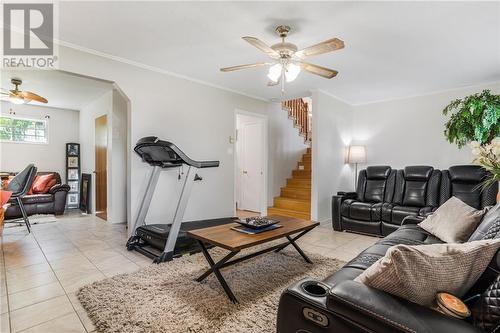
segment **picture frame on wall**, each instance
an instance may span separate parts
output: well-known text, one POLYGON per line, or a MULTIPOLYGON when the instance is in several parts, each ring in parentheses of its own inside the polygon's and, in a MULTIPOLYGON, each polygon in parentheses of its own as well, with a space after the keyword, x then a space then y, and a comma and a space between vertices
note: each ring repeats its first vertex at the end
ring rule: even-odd
POLYGON ((79 169, 68 169, 68 180, 74 180, 78 181, 79 177, 79 169))
POLYGON ((69 143, 71 144, 67 144, 67 155, 70 156, 79 156, 79 145, 77 144, 73 144, 69 143))
POLYGON ((73 205, 78 204, 78 200, 79 194, 77 193, 69 193, 67 198, 68 202, 68 205, 73 205))
POLYGON ((82 173, 80 191, 80 204, 79 206, 81 211, 85 213, 90 214, 91 212, 90 197, 91 179, 91 174, 82 173))
POLYGON ((76 180, 74 181, 69 181, 68 184, 70 187, 70 192, 78 192, 78 181, 76 180))
POLYGON ((69 158, 68 156, 68 168, 78 168, 79 166, 79 162, 78 157, 74 156, 70 156, 69 158))

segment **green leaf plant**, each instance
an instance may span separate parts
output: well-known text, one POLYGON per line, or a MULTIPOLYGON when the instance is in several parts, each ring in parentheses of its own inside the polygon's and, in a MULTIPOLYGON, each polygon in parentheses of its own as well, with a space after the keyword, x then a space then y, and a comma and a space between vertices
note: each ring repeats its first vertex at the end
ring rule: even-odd
POLYGON ((500 137, 500 95, 491 94, 491 90, 485 90, 481 93, 476 94, 460 99, 456 99, 443 109, 444 116, 451 115, 445 126, 444 134, 449 143, 455 143, 460 149, 470 142, 475 141, 482 145, 488 144, 496 137, 500 137))

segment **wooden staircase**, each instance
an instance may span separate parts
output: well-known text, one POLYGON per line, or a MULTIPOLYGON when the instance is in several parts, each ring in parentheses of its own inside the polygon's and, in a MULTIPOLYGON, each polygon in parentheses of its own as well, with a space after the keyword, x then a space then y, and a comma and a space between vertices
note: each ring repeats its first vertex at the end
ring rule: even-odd
POLYGON ((288 112, 288 117, 293 120, 295 129, 296 127, 299 131, 299 135, 303 137, 305 142, 309 144, 311 139, 310 135, 309 112, 309 104, 301 98, 297 99, 289 100, 282 102, 282 109, 288 112))
POLYGON ((299 218, 304 219, 310 219, 311 211, 311 160, 312 156, 311 152, 311 148, 307 148, 306 152, 298 163, 296 169, 292 171, 292 178, 287 179, 287 182, 286 186, 281 188, 280 196, 274 198, 274 206, 268 208, 268 215, 279 215, 299 218))

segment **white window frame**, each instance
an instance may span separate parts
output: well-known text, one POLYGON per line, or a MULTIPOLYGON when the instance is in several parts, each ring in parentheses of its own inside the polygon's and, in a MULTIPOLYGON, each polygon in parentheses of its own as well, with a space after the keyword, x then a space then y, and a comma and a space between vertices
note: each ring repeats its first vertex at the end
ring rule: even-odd
POLYGON ((49 143, 49 119, 47 118, 27 117, 23 116, 5 115, 0 115, 1 118, 7 118, 19 120, 24 120, 38 122, 43 122, 45 125, 45 133, 46 142, 34 142, 20 141, 10 140, 0 139, 0 142, 3 143, 25 144, 44 145, 48 145, 49 143))

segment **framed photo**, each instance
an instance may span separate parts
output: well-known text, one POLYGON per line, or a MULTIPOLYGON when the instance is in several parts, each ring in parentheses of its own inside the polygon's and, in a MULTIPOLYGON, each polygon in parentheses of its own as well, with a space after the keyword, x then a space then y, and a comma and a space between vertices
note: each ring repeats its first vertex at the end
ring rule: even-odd
POLYGON ((78 157, 74 156, 70 156, 72 157, 68 157, 68 167, 71 168, 78 168, 79 164, 78 166, 78 157))
POLYGON ((78 198, 79 194, 77 193, 69 193, 67 198, 68 202, 68 205, 77 205, 78 203, 78 198))
POLYGON ((70 187, 70 192, 78 192, 78 185, 79 185, 78 181, 74 180, 76 181, 69 181, 68 184, 70 187))
POLYGON ((74 144, 70 143, 68 144, 67 145, 67 155, 70 156, 78 156, 79 154, 79 146, 78 144, 74 144))
POLYGON ((68 180, 78 180, 79 178, 79 169, 68 169, 68 180))
POLYGON ((80 210, 88 214, 92 213, 91 212, 90 197, 91 179, 91 174, 82 173, 82 177, 80 189, 80 210))

